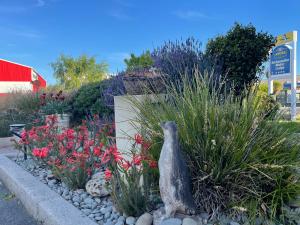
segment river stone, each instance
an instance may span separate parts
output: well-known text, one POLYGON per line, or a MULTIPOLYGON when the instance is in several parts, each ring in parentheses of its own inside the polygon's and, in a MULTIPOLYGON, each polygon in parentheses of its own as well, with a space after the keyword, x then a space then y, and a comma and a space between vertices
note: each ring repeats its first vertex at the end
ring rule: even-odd
POLYGON ((103 173, 96 173, 91 180, 89 180, 86 184, 86 191, 91 195, 95 197, 104 197, 108 195, 109 195, 109 191, 106 189, 105 184, 105 178, 103 173))
POLYGON ((181 225, 182 223, 181 219, 175 218, 168 218, 170 219, 166 219, 162 221, 160 225, 181 225))
POLYGON ((177 126, 174 121, 169 121, 161 124, 164 134, 164 141, 160 155, 159 161, 158 163, 160 176, 159 180, 159 184, 161 197, 165 206, 166 213, 165 218, 169 217, 174 216, 176 212, 182 213, 193 214, 195 213, 195 206, 192 195, 191 186, 191 181, 186 161, 181 152, 178 136, 177 126))
POLYGON ((144 213, 143 215, 139 217, 135 225, 151 225, 153 220, 153 216, 152 215, 148 213, 144 213))
POLYGON ((198 225, 198 224, 194 219, 190 218, 184 218, 182 224, 183 225, 198 225))
POLYGON ((135 218, 133 217, 127 217, 126 220, 126 224, 129 225, 133 225, 135 222, 135 218))

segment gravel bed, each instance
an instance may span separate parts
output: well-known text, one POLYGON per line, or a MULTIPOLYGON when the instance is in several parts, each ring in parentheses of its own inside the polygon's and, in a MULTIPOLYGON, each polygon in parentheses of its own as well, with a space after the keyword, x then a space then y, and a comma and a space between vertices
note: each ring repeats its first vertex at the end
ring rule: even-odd
POLYGON ((101 225, 135 225, 136 218, 132 217, 128 217, 119 213, 113 205, 110 197, 93 197, 83 189, 73 190, 69 189, 66 184, 56 179, 53 175, 51 171, 44 167, 44 166, 29 158, 26 161, 22 159, 16 159, 15 162, 38 179, 49 187, 54 191, 76 207, 81 210, 82 213, 87 216, 94 221, 101 225))

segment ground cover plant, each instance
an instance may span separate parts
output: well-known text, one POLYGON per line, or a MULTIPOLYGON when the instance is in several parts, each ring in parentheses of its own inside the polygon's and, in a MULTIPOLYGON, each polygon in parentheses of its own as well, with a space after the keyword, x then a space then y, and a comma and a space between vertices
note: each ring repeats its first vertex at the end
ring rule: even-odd
POLYGON ((144 102, 139 102, 131 99, 132 103, 138 108, 139 120, 153 143, 152 150, 154 157, 158 157, 163 141, 163 135, 159 123, 163 121, 175 121, 178 126, 181 146, 186 155, 192 179, 193 195, 199 210, 204 210, 214 215, 220 211, 233 212, 237 209, 242 209, 253 218, 257 216, 264 216, 278 221, 283 206, 300 193, 299 175, 295 172, 300 162, 299 142, 292 142, 288 131, 279 126, 279 123, 269 122, 266 118, 266 113, 261 109, 264 103, 254 91, 248 91, 241 97, 236 97, 234 91, 229 92, 222 92, 223 88, 218 85, 214 85, 214 81, 205 78, 199 74, 195 74, 192 83, 185 79, 182 88, 178 89, 174 84, 169 86, 167 97, 155 94, 144 102))

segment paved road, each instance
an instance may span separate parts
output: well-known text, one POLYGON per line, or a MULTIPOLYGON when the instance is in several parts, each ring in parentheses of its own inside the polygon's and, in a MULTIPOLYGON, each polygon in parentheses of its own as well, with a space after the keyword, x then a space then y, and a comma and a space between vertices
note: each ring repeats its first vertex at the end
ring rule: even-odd
POLYGON ((20 202, 15 196, 10 193, 4 185, 0 179, 0 225, 40 225, 40 223, 37 223, 27 212, 23 206, 20 202))

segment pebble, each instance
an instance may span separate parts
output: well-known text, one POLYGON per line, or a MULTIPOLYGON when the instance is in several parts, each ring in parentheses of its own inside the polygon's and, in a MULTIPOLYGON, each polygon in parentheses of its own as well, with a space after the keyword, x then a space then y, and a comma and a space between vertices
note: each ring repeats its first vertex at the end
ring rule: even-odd
POLYGON ((153 221, 153 217, 152 215, 148 213, 145 213, 139 217, 135 225, 151 225, 153 221))
POLYGON ((133 225, 135 222, 136 221, 134 217, 127 217, 126 220, 126 224, 129 225, 133 225))
POLYGON ((163 220, 160 225, 180 225, 182 224, 182 220, 178 218, 171 218, 169 219, 163 220))
POLYGON ((116 221, 118 222, 114 225, 124 225, 124 221, 116 221))
POLYGON ((232 221, 231 220, 230 225, 241 225, 239 223, 232 221))
POLYGON ((190 218, 184 218, 182 222, 182 225, 198 225, 198 224, 194 219, 190 218))

